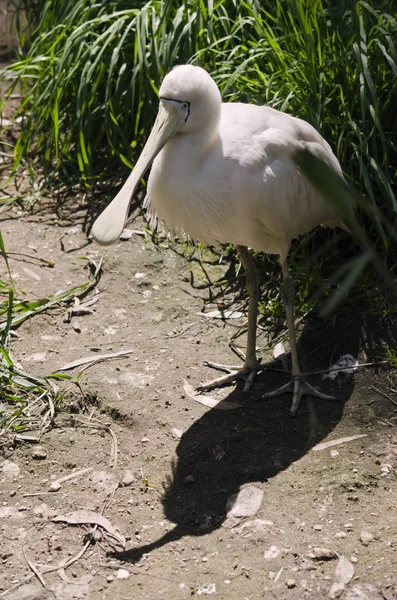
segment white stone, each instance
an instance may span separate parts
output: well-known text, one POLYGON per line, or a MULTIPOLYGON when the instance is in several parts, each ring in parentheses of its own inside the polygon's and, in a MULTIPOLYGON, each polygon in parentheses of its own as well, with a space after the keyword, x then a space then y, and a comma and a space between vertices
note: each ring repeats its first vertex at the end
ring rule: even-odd
POLYGON ((237 493, 228 498, 226 508, 228 518, 229 517, 242 517, 255 515, 260 508, 264 493, 261 489, 253 485, 251 485, 244 488, 237 493))

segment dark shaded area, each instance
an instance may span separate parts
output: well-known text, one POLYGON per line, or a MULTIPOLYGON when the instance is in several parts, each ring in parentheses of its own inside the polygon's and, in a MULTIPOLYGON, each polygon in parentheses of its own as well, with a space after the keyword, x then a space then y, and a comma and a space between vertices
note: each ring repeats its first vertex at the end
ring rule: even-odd
MULTIPOLYGON (((244 485, 253 482, 264 482, 278 474, 302 456, 314 445, 323 439, 335 427, 342 417, 344 407, 354 388, 353 377, 344 378, 343 388, 319 377, 309 378, 311 382, 328 393, 334 393, 337 398, 334 403, 308 399, 303 401, 296 417, 291 420, 289 413, 291 400, 290 396, 259 402, 262 393, 266 392, 287 381, 289 375, 265 370, 258 378, 248 398, 242 395, 240 383, 225 399, 243 403, 245 408, 228 411, 209 410, 185 432, 177 448, 177 456, 172 479, 167 484, 163 499, 165 517, 177 524, 175 528, 153 543, 114 555, 119 559, 134 563, 145 553, 186 535, 204 535, 219 527, 224 522, 227 499, 244 485), (194 475, 194 483, 186 481, 187 475, 194 475)), ((334 351, 328 344, 323 348, 318 347, 319 340, 324 338, 324 327, 316 330, 305 330, 300 339, 300 353, 307 349, 310 368, 327 368, 330 352, 334 351), (314 356, 310 356, 310 349, 318 346, 314 356)), ((349 350, 357 352, 358 339, 352 333, 349 350)), ((344 340, 341 346, 345 350, 344 340)))
MULTIPOLYGON (((364 392, 354 399, 354 405, 348 402, 354 390, 354 375, 341 375, 334 381, 320 375, 310 376, 309 381, 325 392, 336 396, 334 403, 305 397, 295 418, 291 419, 289 413, 291 395, 260 402, 261 395, 288 380, 288 375, 267 370, 258 377, 248 398, 242 395, 240 384, 224 399, 244 404, 244 408, 229 411, 209 410, 185 432, 178 445, 172 479, 167 483, 163 498, 164 514, 176 527, 154 542, 112 555, 123 561, 135 563, 146 553, 186 536, 201 536, 219 528, 225 519, 227 499, 249 482, 265 482, 287 468, 328 435, 338 424, 346 410, 357 418, 357 423, 368 423, 378 416, 386 418, 394 411, 393 405, 380 396, 371 408, 364 392), (195 482, 190 482, 185 478, 192 475, 195 482)), ((375 393, 370 389, 375 372, 381 370, 384 343, 395 344, 396 330, 394 320, 378 321, 352 310, 331 321, 314 320, 305 327, 299 341, 299 350, 303 370, 311 372, 327 368, 343 354, 351 353, 355 358, 363 348, 368 361, 377 363, 359 376, 368 379, 368 394, 372 399, 375 393)))

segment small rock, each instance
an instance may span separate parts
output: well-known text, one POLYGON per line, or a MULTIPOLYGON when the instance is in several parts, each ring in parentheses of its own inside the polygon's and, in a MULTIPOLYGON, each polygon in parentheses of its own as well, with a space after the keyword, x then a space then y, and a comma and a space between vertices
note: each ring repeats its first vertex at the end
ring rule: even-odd
POLYGON ((113 575, 110 574, 106 576, 106 579, 108 583, 109 583, 113 582, 114 578, 113 575))
POLYGON ((135 481, 135 477, 131 470, 126 469, 122 482, 121 482, 123 486, 130 486, 135 481))
POLYGON ((56 492, 60 490, 62 486, 58 481, 55 481, 51 483, 48 489, 51 492, 56 492))
POLYGON ((341 555, 337 564, 335 572, 335 577, 337 582, 345 584, 345 585, 349 583, 353 577, 354 573, 354 567, 352 563, 345 557, 341 555))
POLYGON ((133 232, 131 229, 125 228, 122 232, 119 237, 120 240, 125 241, 126 241, 132 238, 133 232))
POLYGON ((161 312, 157 312, 152 315, 152 321, 156 323, 160 323, 163 319, 163 313, 161 312))
POLYGON ((336 449, 332 450, 331 449, 330 454, 331 458, 336 458, 339 454, 338 450, 334 450, 336 449))
POLYGON ((316 525, 313 525, 313 530, 316 531, 321 531, 322 529, 322 525, 318 524, 314 524, 316 525))
POLYGON ((360 534, 360 539, 361 543, 365 546, 368 546, 370 542, 374 541, 374 535, 370 532, 366 531, 362 531, 360 534))
POLYGON ((146 443, 150 442, 149 438, 145 436, 145 438, 144 436, 141 440, 141 443, 146 443))
POLYGON ((254 515, 259 509, 263 498, 264 492, 256 486, 250 485, 241 490, 236 494, 229 497, 227 501, 226 508, 227 516, 242 517, 254 515))
POLYGON ((347 537, 347 536, 346 532, 340 531, 342 532, 338 532, 335 534, 335 538, 339 539, 343 539, 347 537))
POLYGON ((296 581, 293 579, 287 579, 286 581, 286 585, 288 589, 292 589, 296 587, 296 581))
POLYGON ((184 482, 188 484, 196 482, 195 481, 195 477, 191 474, 190 474, 185 477, 184 482))
POLYGON ((41 446, 37 446, 33 449, 32 454, 32 458, 36 460, 43 460, 47 458, 47 453, 45 449, 41 446))
POLYGON ((142 273, 138 272, 137 273, 136 272, 134 276, 135 278, 136 279, 142 279, 146 277, 146 273, 142 273))
POLYGON ((307 556, 312 559, 322 561, 335 559, 338 555, 333 551, 329 549, 320 547, 314 547, 310 553, 307 556))
POLYGON ((342 596, 343 593, 345 589, 345 584, 338 582, 334 582, 336 583, 333 583, 328 594, 331 599, 336 599, 342 596))
POLYGON ((385 464, 381 464, 381 473, 383 477, 387 477, 390 473, 392 470, 392 465, 387 463, 385 464))
POLYGON ((10 460, 5 460, 3 464, 2 469, 3 474, 9 477, 17 477, 20 473, 20 469, 17 463, 14 462, 10 460))
POLYGON ((173 427, 171 431, 174 438, 178 440, 181 439, 181 438, 183 434, 183 430, 173 427))
POLYGON ((130 574, 131 574, 128 570, 120 568, 117 572, 117 578, 120 579, 125 579, 129 578, 130 574))

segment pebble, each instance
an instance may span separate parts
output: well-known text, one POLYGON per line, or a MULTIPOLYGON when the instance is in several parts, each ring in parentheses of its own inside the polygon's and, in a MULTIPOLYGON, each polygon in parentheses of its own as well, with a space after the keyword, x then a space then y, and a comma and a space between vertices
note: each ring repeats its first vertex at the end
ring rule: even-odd
POLYGON ((37 446, 33 449, 32 454, 32 458, 36 460, 43 460, 47 458, 47 453, 45 449, 41 446, 37 446))
POLYGON ((261 505, 264 493, 261 489, 252 485, 250 485, 240 490, 238 493, 229 497, 226 504, 227 517, 242 517, 255 515, 261 505))
POLYGON ((322 529, 322 525, 318 524, 317 524, 313 526, 313 530, 317 531, 321 531, 322 529))
POLYGON ((343 539, 347 537, 347 533, 342 531, 341 532, 337 532, 334 537, 338 539, 343 539))
POLYGON ((190 483, 194 483, 195 481, 195 477, 191 474, 190 474, 185 477, 184 482, 189 484, 190 483))
POLYGON ((141 439, 141 443, 148 443, 150 441, 148 437, 144 437, 141 439))
POLYGON ((48 489, 51 492, 56 492, 60 490, 62 486, 61 485, 59 482, 56 481, 51 483, 48 489))
POLYGON ((374 541, 374 535, 370 532, 366 531, 362 531, 360 534, 360 539, 361 543, 365 546, 368 546, 370 542, 374 541))
POLYGON ((120 568, 117 572, 117 576, 115 576, 119 579, 125 579, 129 578, 130 574, 131 574, 128 570, 120 568))
POLYGON ((130 486, 135 481, 135 477, 131 470, 126 469, 122 482, 121 482, 123 486, 130 486))
POLYGON ((311 552, 307 555, 309 559, 310 558, 314 560, 330 560, 336 558, 337 556, 335 552, 327 548, 318 547, 314 547, 311 552))
POLYGON ((287 579, 286 581, 286 585, 288 589, 292 589, 296 587, 296 581, 293 579, 287 579))

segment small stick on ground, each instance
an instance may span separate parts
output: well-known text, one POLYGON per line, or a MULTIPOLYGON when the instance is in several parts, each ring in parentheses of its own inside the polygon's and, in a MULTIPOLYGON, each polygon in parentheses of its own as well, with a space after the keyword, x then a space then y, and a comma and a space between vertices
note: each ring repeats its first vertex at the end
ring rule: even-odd
POLYGON ((22 552, 25 559, 29 567, 40 582, 44 588, 46 588, 46 584, 42 576, 35 565, 28 558, 23 547, 22 548, 22 552))
POLYGON ((389 396, 389 395, 372 385, 370 385, 370 388, 374 390, 377 393, 387 399, 396 407, 397 407, 397 401, 396 401, 389 396))

